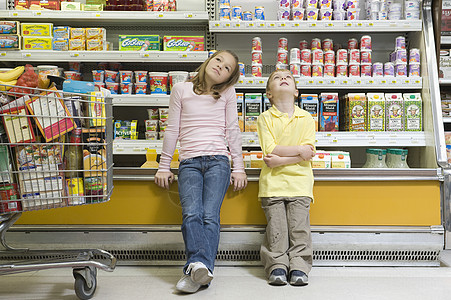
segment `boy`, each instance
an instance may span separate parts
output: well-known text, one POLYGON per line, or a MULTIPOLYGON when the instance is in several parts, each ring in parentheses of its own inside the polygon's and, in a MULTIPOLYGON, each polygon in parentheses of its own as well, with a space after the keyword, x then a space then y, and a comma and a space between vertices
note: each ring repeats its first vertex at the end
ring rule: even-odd
POLYGON ((273 106, 258 117, 257 123, 259 139, 264 156, 264 164, 262 168, 259 183, 259 196, 267 221, 266 234, 260 251, 262 262, 269 277, 267 282, 272 285, 287 285, 287 271, 289 276, 289 284, 297 286, 308 285, 308 274, 312 266, 312 247, 309 216, 309 209, 313 196, 313 174, 310 161, 315 154, 315 122, 309 113, 293 104, 298 95, 296 84, 291 72, 287 70, 276 70, 269 77, 266 89, 267 96, 273 106))

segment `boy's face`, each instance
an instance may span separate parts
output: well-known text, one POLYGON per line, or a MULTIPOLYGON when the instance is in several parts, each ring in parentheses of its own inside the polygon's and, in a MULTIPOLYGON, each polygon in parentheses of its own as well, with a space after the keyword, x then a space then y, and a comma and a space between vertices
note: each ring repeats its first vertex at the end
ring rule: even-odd
POLYGON ((276 96, 284 94, 291 94, 293 97, 293 99, 298 96, 298 91, 296 87, 296 83, 290 71, 280 71, 273 74, 269 80, 270 80, 268 87, 267 93, 267 97, 272 100, 276 96))

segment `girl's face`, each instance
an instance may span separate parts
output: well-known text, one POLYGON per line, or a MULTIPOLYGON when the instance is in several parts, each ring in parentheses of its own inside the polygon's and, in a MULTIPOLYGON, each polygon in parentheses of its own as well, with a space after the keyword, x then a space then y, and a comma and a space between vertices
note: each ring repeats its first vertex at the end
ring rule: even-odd
POLYGON ((229 79, 233 72, 236 67, 236 63, 234 57, 230 54, 226 52, 222 52, 211 59, 207 65, 205 71, 206 79, 211 81, 213 85, 218 84, 224 83, 229 79))

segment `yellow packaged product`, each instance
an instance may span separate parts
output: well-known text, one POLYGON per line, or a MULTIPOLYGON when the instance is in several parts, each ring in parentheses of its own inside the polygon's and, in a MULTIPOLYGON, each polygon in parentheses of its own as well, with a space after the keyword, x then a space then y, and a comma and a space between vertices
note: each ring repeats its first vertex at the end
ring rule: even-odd
POLYGON ((85 28, 70 28, 70 38, 73 39, 86 39, 86 32, 85 28))
POLYGON ((53 24, 51 23, 22 23, 21 26, 21 35, 24 36, 33 36, 52 37, 53 35, 53 24))
MULTIPOLYGON (((88 105, 88 106, 87 113, 88 111, 89 122, 89 126, 92 127, 105 126, 105 112, 104 97, 106 96, 104 92, 102 91, 98 91, 100 92, 91 92, 90 102, 86 104, 88 105)), ((136 125, 135 127, 135 133, 136 131, 136 125)))
POLYGON ((106 44, 104 40, 98 39, 89 39, 91 40, 86 40, 86 50, 89 51, 101 51, 105 50, 105 48, 106 44))
POLYGON ((52 44, 53 38, 51 37, 23 37, 22 44, 23 50, 52 50, 52 44))
POLYGON ((83 39, 69 39, 69 51, 85 51, 85 40, 83 39))
POLYGON ((106 32, 105 28, 86 28, 86 39, 88 40, 93 39, 97 39, 106 40, 106 32))

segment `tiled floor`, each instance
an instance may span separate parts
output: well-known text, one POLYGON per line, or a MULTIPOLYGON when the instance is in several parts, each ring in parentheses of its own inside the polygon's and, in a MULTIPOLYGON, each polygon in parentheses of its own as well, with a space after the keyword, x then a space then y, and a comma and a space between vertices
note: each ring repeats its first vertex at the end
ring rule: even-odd
MULTIPOLYGON (((110 273, 99 271, 98 276, 98 287, 93 299, 99 300, 172 299, 192 298, 199 299, 244 299, 248 300, 281 299, 350 300, 354 299, 401 300, 407 299, 412 300, 418 299, 425 300, 451 300, 451 267, 314 267, 310 275, 310 284, 305 287, 294 287, 290 286, 276 287, 267 285, 262 267, 216 267, 215 272, 215 278, 209 288, 201 290, 193 295, 181 295, 175 291, 174 286, 181 274, 181 267, 133 266, 118 266, 114 272, 110 273)), ((0 279, 0 299, 11 300, 34 299, 57 300, 61 299, 65 300, 78 299, 73 291, 74 280, 70 269, 54 269, 3 276, 0 279)))

